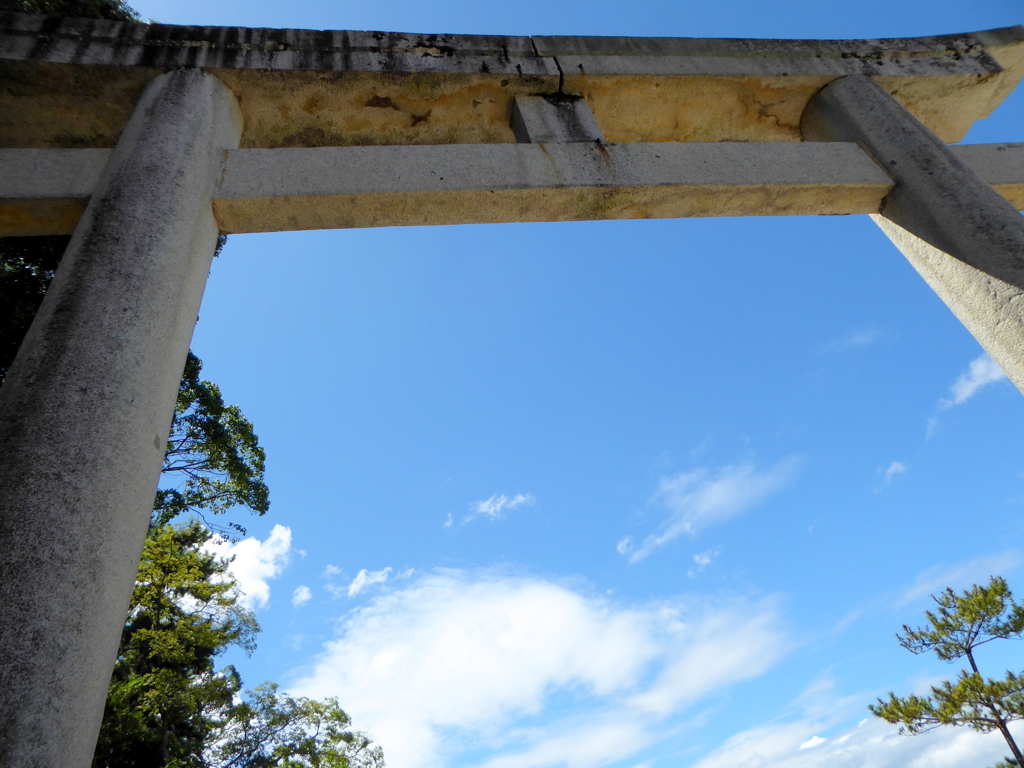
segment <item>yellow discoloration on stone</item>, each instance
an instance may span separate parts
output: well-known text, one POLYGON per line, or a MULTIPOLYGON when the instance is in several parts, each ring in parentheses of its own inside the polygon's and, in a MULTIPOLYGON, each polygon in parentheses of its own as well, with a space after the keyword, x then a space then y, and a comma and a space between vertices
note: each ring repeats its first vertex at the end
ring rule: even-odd
POLYGON ((212 72, 237 94, 245 117, 246 130, 242 142, 242 147, 283 147, 466 143, 478 144, 515 142, 509 123, 514 93, 556 92, 558 84, 557 78, 423 73, 408 75, 361 72, 318 73, 314 72, 272 73, 248 70, 216 70, 212 72))
MULTIPOLYGON (((608 142, 689 141, 740 141, 749 142, 800 141, 800 118, 810 98, 834 78, 807 76, 742 77, 716 76, 676 76, 642 77, 630 75, 590 76, 566 74, 565 89, 585 95, 608 142)), ((877 77, 877 81, 947 144, 960 141, 975 120, 989 115, 1021 77, 1015 71, 980 77, 971 74, 936 77, 877 77)))
POLYGON ((0 233, 4 236, 34 236, 38 235, 69 234, 73 232, 85 209, 87 202, 85 197, 80 199, 55 199, 27 201, 10 201, 0 200, 0 233))
MULTIPOLYGON (((246 123, 242 146, 251 148, 458 143, 511 143, 515 140, 508 123, 515 94, 556 93, 560 78, 552 75, 461 71, 390 71, 368 68, 365 62, 357 68, 341 70, 268 69, 218 66, 207 70, 226 83, 240 101, 246 123)), ((811 96, 838 75, 806 73, 814 68, 800 59, 801 74, 592 74, 565 65, 562 92, 586 96, 606 139, 611 142, 714 141, 772 142, 800 140, 800 117, 811 96)), ((141 65, 57 64, 48 61, 0 61, 0 147, 112 147, 142 89, 161 69, 141 65)), ((944 141, 959 142, 974 121, 987 116, 1016 85, 1024 72, 1024 45, 1017 30, 979 33, 973 51, 989 63, 961 73, 903 76, 886 68, 875 79, 944 141)), ((905 55, 906 60, 944 56, 942 51, 928 50, 905 55)), ((649 57, 653 66, 676 66, 672 55, 649 57)), ((763 41, 766 60, 771 59, 774 41, 763 41)), ((757 73, 756 55, 741 67, 757 73)), ((581 38, 580 46, 599 46, 593 39, 581 38)), ((420 55, 436 56, 426 44, 420 55)), ((951 61, 964 52, 950 50, 951 61)))

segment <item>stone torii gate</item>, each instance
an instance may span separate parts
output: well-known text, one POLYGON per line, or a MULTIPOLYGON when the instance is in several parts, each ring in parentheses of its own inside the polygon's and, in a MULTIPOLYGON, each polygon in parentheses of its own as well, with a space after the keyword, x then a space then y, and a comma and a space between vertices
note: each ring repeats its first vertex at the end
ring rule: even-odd
POLYGON ((0 17, 0 236, 73 233, 67 252, 0 394, 0 764, 14 768, 88 766, 162 462, 178 385, 218 233, 456 223, 750 215, 870 214, 1020 389, 1024 385, 1024 144, 947 147, 999 104, 1024 75, 1024 27, 931 38, 839 42, 620 38, 459 36, 164 26, 2 13, 0 17))

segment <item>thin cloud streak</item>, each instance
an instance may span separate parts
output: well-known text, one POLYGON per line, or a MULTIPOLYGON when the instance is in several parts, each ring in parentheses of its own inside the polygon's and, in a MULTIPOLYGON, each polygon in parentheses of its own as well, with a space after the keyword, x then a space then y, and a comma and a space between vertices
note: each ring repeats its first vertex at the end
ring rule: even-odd
POLYGON ((388 579, 393 567, 387 567, 377 571, 369 571, 365 568, 360 570, 347 589, 347 593, 349 597, 354 597, 372 586, 385 583, 388 579))
POLYGON ((935 566, 921 573, 912 584, 900 591, 895 600, 895 607, 902 607, 914 601, 940 592, 946 588, 962 589, 974 584, 987 583, 992 576, 1005 574, 1017 568, 1021 562, 1021 553, 1016 550, 1010 550, 999 554, 956 563, 950 566, 942 565, 935 566))
POLYGON ((715 471, 700 469, 662 478, 653 500, 661 503, 670 513, 660 532, 648 536, 640 547, 630 556, 630 562, 635 563, 645 558, 654 551, 684 534, 693 535, 710 526, 723 523, 748 511, 792 483, 804 462, 803 457, 791 456, 766 469, 758 469, 751 463, 726 466, 715 471))
POLYGON ((953 406, 962 404, 972 397, 981 389, 989 385, 1007 379, 1006 375, 992 359, 987 354, 983 354, 970 362, 968 371, 960 376, 951 387, 949 398, 942 398, 939 402, 939 409, 943 410, 953 406))
POLYGON ((879 340, 882 336, 881 332, 875 329, 867 329, 869 330, 855 331, 850 333, 840 339, 834 340, 820 346, 816 351, 820 354, 830 354, 842 352, 861 347, 868 346, 879 340))
POLYGON ((510 496, 495 494, 485 500, 474 502, 470 505, 471 513, 465 517, 463 523, 468 522, 479 516, 484 516, 494 520, 499 520, 504 518, 507 512, 524 505, 532 507, 535 503, 535 499, 531 493, 510 496))
POLYGON ((897 461, 893 461, 884 473, 884 480, 886 485, 890 484, 895 476, 906 472, 907 468, 905 465, 897 461))

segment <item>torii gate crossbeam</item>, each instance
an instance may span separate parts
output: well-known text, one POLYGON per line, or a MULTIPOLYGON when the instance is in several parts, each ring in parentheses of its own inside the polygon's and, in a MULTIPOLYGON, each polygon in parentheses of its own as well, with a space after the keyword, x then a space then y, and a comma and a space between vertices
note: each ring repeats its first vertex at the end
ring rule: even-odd
POLYGON ((1015 382, 1024 390, 1024 164, 1024 145, 948 147, 1011 92, 1024 73, 1024 27, 934 38, 862 41, 788 41, 466 36, 180 27, 2 13, 0 22, 0 235, 73 233, 72 241, 0 395, 0 764, 20 768, 88 766, 162 462, 176 392, 218 233, 392 225, 728 215, 870 214, 1015 382))

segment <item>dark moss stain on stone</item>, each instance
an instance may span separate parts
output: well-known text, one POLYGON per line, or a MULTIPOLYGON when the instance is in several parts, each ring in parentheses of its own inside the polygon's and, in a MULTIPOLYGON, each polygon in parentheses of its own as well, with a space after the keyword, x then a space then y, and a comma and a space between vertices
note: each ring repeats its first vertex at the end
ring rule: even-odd
POLYGON ((303 111, 311 115, 321 110, 322 100, 320 96, 316 95, 310 95, 304 102, 302 106, 303 111))
POLYGON ((428 110, 425 114, 419 115, 415 114, 411 115, 411 126, 414 127, 421 123, 427 122, 433 110, 428 110))
POLYGON ((322 129, 317 127, 307 126, 301 130, 283 137, 278 146, 285 147, 306 147, 329 146, 336 142, 331 140, 335 138, 330 136, 322 129))
POLYGON ((393 102, 389 96, 381 97, 375 94, 364 104, 368 107, 379 108, 389 108, 400 112, 400 107, 393 102))

